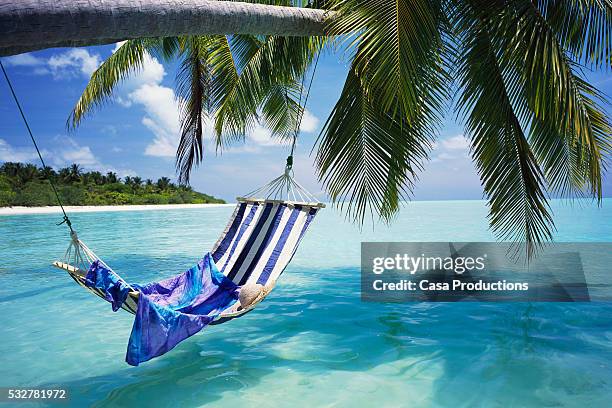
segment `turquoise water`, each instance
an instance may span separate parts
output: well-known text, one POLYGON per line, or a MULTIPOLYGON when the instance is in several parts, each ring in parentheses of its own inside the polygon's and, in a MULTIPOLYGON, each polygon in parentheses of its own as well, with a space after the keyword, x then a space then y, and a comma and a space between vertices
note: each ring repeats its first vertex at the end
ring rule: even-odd
MULTIPOLYGON (((273 294, 253 313, 227 324, 208 328, 163 356, 134 369, 123 362, 133 316, 123 312, 113 313, 108 305, 76 286, 64 273, 48 265, 62 255, 67 243, 65 227, 55 227, 58 215, 0 216, 0 356, 0 387, 67 387, 71 399, 68 406, 216 406, 331 406, 484 407, 608 407, 612 398, 612 305, 608 303, 559 304, 545 303, 376 304, 360 302, 359 258, 361 241, 491 241, 484 204, 478 201, 416 202, 407 205, 391 227, 357 229, 332 209, 321 212, 273 294)), ((120 273, 131 281, 146 282, 183 271, 214 244, 233 207, 201 209, 73 214, 72 218, 83 240, 120 273)), ((603 207, 554 204, 559 241, 612 241, 612 200, 605 200, 603 207)))

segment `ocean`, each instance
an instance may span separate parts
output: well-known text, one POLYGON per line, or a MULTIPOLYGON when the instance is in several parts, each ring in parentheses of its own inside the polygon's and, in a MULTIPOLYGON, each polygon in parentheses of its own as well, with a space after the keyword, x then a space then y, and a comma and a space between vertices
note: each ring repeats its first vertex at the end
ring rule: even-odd
MULTIPOLYGON (((63 406, 248 407, 252 406, 311 407, 607 407, 612 399, 612 303, 365 303, 360 300, 360 241, 494 241, 486 220, 487 209, 483 201, 408 202, 389 226, 367 224, 360 229, 331 207, 320 212, 273 293, 254 312, 226 324, 208 327, 163 356, 133 368, 123 362, 133 317, 121 310, 114 314, 109 305, 77 286, 65 273, 50 266, 51 261, 61 258, 68 243, 67 228, 55 225, 61 218, 54 214, 0 217, 0 386, 16 388, 67 388, 69 399, 63 406)), ((143 283, 183 272, 212 247, 234 208, 228 207, 149 211, 76 213, 71 217, 81 239, 127 280, 143 283)), ((553 203, 557 230, 555 240, 574 242, 612 242, 612 199, 605 199, 601 208, 589 202, 553 203)))

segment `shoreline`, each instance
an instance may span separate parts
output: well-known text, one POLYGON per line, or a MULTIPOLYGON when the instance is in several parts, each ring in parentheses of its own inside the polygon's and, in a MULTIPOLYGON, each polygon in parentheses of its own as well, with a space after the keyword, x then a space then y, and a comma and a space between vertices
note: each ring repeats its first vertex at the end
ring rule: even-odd
MULTIPOLYGON (((232 203, 220 204, 213 203, 209 204, 159 204, 137 205, 115 205, 93 206, 65 206, 66 213, 104 212, 142 211, 159 210, 192 209, 233 206, 236 204, 232 203)), ((0 207, 0 216, 24 215, 45 214, 61 214, 61 208, 58 206, 32 207, 23 207, 18 206, 14 207, 0 207)))

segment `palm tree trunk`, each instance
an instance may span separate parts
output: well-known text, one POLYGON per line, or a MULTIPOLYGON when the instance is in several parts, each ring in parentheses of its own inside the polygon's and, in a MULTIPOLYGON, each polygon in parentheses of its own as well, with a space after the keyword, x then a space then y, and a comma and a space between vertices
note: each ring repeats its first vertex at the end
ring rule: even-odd
POLYGON ((220 34, 250 34, 296 36, 324 35, 326 10, 274 6, 228 1, 200 0, 0 0, 0 56, 10 55, 47 48, 107 44, 123 40, 144 37, 220 34))

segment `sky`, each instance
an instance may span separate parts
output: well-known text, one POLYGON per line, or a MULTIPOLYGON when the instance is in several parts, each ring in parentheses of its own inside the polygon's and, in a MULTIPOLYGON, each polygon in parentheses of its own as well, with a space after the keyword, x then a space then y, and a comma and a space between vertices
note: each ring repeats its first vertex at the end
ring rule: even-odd
MULTIPOLYGON (((86 170, 113 171, 122 176, 133 175, 154 179, 164 176, 176 180, 174 157, 180 132, 177 105, 173 88, 176 69, 175 64, 165 65, 150 56, 144 67, 119 86, 113 99, 85 119, 76 130, 67 131, 66 121, 93 71, 112 53, 116 45, 94 47, 53 49, 2 58, 47 164, 57 168, 79 162, 86 170)), ((210 126, 205 135, 205 155, 203 163, 192 172, 191 184, 195 189, 230 201, 265 184, 282 173, 289 147, 273 140, 266 129, 259 125, 248 135, 245 143, 237 144, 219 154, 215 151, 210 126)), ((454 115, 450 113, 445 119, 430 160, 420 174, 413 196, 415 200, 481 199, 483 195, 480 182, 469 156, 468 145, 461 125, 454 120, 454 115)), ((324 201, 326 196, 317 180, 312 149, 321 128, 338 98, 347 72, 346 57, 328 52, 321 56, 308 103, 295 156, 295 177, 304 187, 324 201)), ((39 162, 3 77, 0 83, 0 163, 7 161, 39 162)), ((607 95, 612 95, 612 79, 608 73, 588 73, 588 79, 607 95)), ((605 177, 604 195, 612 196, 612 177, 605 177)), ((605 110, 612 116, 612 107, 608 105, 605 110)))

